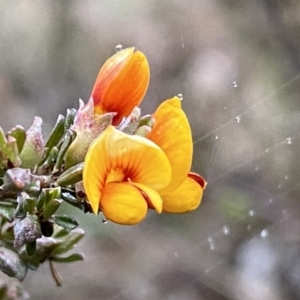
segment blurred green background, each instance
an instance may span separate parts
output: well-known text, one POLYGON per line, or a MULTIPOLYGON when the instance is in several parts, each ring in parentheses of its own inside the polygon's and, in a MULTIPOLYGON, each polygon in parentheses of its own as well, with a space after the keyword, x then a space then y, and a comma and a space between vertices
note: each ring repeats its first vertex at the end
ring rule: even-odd
POLYGON ((63 288, 56 288, 47 265, 28 275, 23 284, 33 299, 94 299, 117 300, 160 299, 171 300, 192 299, 224 300, 257 299, 300 299, 300 204, 299 199, 300 103, 299 99, 300 81, 300 2, 296 0, 263 0, 259 1, 235 0, 180 0, 52 1, 0 1, 0 124, 6 130, 17 124, 29 127, 35 114, 44 118, 44 129, 46 137, 60 112, 64 114, 68 107, 78 107, 78 99, 87 100, 100 67, 115 51, 115 45, 133 46, 147 54, 151 69, 151 84, 142 105, 143 113, 151 113, 162 101, 179 93, 184 94, 183 106, 190 121, 194 137, 194 159, 193 170, 203 175, 209 183, 202 204, 194 213, 182 215, 157 215, 152 211, 142 224, 130 228, 109 223, 102 225, 101 216, 84 215, 66 205, 63 209, 71 211, 87 234, 77 249, 85 253, 85 261, 68 265, 57 265, 64 279, 63 288))

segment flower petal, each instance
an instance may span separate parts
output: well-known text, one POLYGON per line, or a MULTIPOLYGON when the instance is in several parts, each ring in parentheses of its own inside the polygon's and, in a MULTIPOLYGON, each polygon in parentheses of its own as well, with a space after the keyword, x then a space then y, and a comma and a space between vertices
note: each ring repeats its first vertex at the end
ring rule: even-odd
POLYGON ((141 103, 149 84, 150 72, 148 62, 144 54, 139 51, 134 51, 134 48, 128 48, 118 52, 106 61, 99 73, 92 91, 91 96, 94 101, 96 114, 101 114, 105 112, 115 112, 118 114, 114 118, 114 125, 119 124, 123 117, 129 115, 133 108, 141 103))
POLYGON ((173 192, 163 196, 163 212, 174 213, 184 213, 189 211, 194 210, 200 205, 203 193, 202 187, 195 181, 191 178, 187 177, 186 178, 183 183, 173 192))
POLYGON ((165 101, 161 104, 153 115, 156 121, 152 130, 148 136, 148 138, 157 144, 167 155, 172 167, 172 180, 168 187, 161 191, 160 194, 163 195, 168 193, 174 190, 182 183, 190 169, 192 160, 193 146, 190 126, 187 118, 181 107, 181 100, 177 97, 165 101))
POLYGON ((145 200, 148 204, 148 207, 152 209, 155 209, 157 213, 161 213, 162 211, 162 200, 158 192, 157 192, 153 189, 143 184, 132 182, 131 184, 133 185, 140 190, 145 200))
POLYGON ((87 197, 93 209, 94 213, 98 213, 99 204, 102 191, 106 183, 113 181, 129 181, 137 183, 141 183, 159 192, 169 184, 172 174, 170 163, 165 153, 155 144, 146 138, 138 136, 130 136, 116 129, 110 125, 91 145, 85 158, 85 164, 83 172, 83 183, 87 197), (124 176, 119 176, 121 172, 124 176))
POLYGON ((147 211, 147 203, 144 199, 139 190, 132 185, 128 183, 110 183, 105 186, 102 196, 100 207, 103 213, 107 219, 113 222, 120 224, 127 225, 131 225, 136 224, 140 222, 145 218, 147 211))

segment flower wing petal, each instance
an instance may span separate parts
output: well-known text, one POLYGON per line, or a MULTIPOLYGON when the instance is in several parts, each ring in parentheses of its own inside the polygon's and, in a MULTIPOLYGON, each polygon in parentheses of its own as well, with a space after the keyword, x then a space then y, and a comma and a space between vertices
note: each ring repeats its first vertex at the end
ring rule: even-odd
POLYGON ((168 193, 174 190, 182 183, 190 169, 192 160, 193 146, 190 126, 187 118, 181 107, 181 100, 177 97, 165 101, 161 104, 153 115, 156 121, 152 130, 148 136, 148 138, 158 145, 167 155, 172 167, 172 180, 168 187, 167 187, 159 193, 163 195, 168 193))
POLYGON ((158 192, 157 192, 153 189, 143 184, 136 183, 132 182, 131 184, 133 185, 140 190, 145 200, 148 204, 148 207, 152 209, 155 209, 157 213, 161 213, 162 211, 162 200, 158 192))
POLYGON ((113 222, 120 224, 127 225, 131 225, 136 224, 140 222, 145 218, 147 211, 147 203, 141 194, 139 190, 132 185, 128 183, 109 183, 104 188, 101 200, 100 207, 103 213, 107 219, 113 222))
POLYGON ((192 178, 186 177, 182 184, 173 192, 163 196, 163 211, 170 213, 183 213, 188 212, 196 209, 200 205, 203 193, 202 187, 195 181, 192 178))

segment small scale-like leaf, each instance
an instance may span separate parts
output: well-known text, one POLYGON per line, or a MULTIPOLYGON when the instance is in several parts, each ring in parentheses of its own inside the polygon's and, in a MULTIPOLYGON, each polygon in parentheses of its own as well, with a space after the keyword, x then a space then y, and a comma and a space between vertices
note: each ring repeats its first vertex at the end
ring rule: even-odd
POLYGON ((56 224, 67 230, 71 230, 75 229, 78 225, 77 221, 73 218, 70 217, 66 215, 53 215, 53 219, 56 224))
POLYGON ((18 149, 18 153, 21 153, 22 150, 26 139, 26 134, 25 130, 22 126, 18 125, 17 125, 8 132, 7 135, 14 137, 16 140, 17 145, 18 149))
POLYGON ((28 198, 24 201, 24 205, 26 212, 28 212, 29 214, 33 214, 35 210, 36 203, 36 199, 34 198, 28 198))
POLYGON ((22 281, 25 277, 27 272, 27 268, 24 262, 22 261, 17 253, 13 251, 3 247, 0 247, 0 270, 7 275, 11 277, 14 277, 22 281))
POLYGON ((61 238, 56 240, 58 243, 53 250, 51 254, 51 256, 56 256, 64 253, 70 250, 82 239, 84 235, 84 231, 81 229, 74 229, 76 230, 72 231, 67 235, 61 238))
POLYGON ((63 135, 64 134, 65 118, 63 115, 59 115, 56 123, 47 141, 45 146, 50 149, 58 143, 63 135))
POLYGON ((0 216, 4 218, 10 222, 14 219, 15 213, 15 205, 11 204, 13 203, 5 202, 0 202, 0 216))
POLYGON ((35 239, 34 241, 26 244, 26 251, 29 256, 32 256, 36 251, 36 246, 37 244, 35 239))
POLYGON ((65 127, 64 125, 65 133, 71 126, 72 125, 73 125, 75 117, 77 110, 73 108, 69 109, 67 109, 67 113, 65 119, 65 127))
POLYGON ((58 185, 61 186, 66 186, 77 183, 78 182, 82 180, 82 175, 84 163, 83 162, 73 166, 68 169, 58 177, 57 182, 58 185))
POLYGON ((42 236, 41 231, 40 225, 37 219, 37 215, 29 215, 26 217, 16 222, 14 226, 14 234, 15 238, 14 243, 14 247, 18 248, 27 243, 33 242, 34 241, 42 236))
POLYGON ((52 215, 56 212, 60 205, 63 201, 64 200, 58 199, 51 199, 49 203, 46 205, 42 215, 43 216, 43 220, 47 220, 52 217, 52 215))
POLYGON ((84 258, 83 254, 79 253, 74 253, 66 257, 54 256, 50 258, 53 261, 61 263, 68 263, 78 261, 83 261, 84 259, 84 258))

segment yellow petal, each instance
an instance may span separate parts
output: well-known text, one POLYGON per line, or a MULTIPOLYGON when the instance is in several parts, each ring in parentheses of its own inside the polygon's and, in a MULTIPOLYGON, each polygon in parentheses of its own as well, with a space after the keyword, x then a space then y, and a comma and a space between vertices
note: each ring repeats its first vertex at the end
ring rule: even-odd
POLYGON ((161 104, 153 115, 156 121, 152 130, 148 136, 148 138, 157 144, 167 155, 172 167, 172 180, 168 187, 167 187, 159 193, 163 195, 168 193, 174 190, 182 183, 190 169, 192 160, 193 146, 190 126, 187 118, 181 107, 181 102, 177 96, 173 98, 165 101, 161 104))
POLYGON ((102 196, 100 208, 107 219, 113 222, 120 224, 127 225, 131 225, 136 224, 140 222, 145 218, 147 211, 147 203, 144 199, 139 190, 132 185, 128 183, 110 183, 105 186, 102 196))
POLYGON ((158 192, 169 184, 172 174, 170 163, 165 153, 155 144, 146 138, 138 136, 131 136, 119 131, 112 126, 109 126, 92 144, 89 149, 85 158, 85 163, 83 173, 83 182, 85 191, 88 199, 93 209, 94 213, 98 213, 99 203, 101 199, 101 194, 105 184, 114 181, 129 181, 146 185, 158 192))
POLYGON ((118 52, 106 61, 99 73, 90 97, 94 100, 96 114, 101 114, 105 112, 117 112, 117 114, 112 121, 116 125, 121 121, 123 117, 129 115, 133 108, 141 103, 149 84, 150 75, 150 71, 147 59, 143 53, 139 51, 134 51, 134 48, 128 48, 118 52))
POLYGON ((140 190, 145 200, 148 204, 148 207, 152 209, 155 209, 157 213, 161 213, 162 211, 162 200, 158 192, 157 192, 151 188, 143 184, 132 182, 131 184, 133 185, 140 190))
POLYGON ((163 212, 174 213, 184 213, 189 211, 194 210, 200 205, 203 193, 202 187, 195 181, 191 178, 187 177, 186 178, 183 183, 173 192, 163 196, 163 212))

